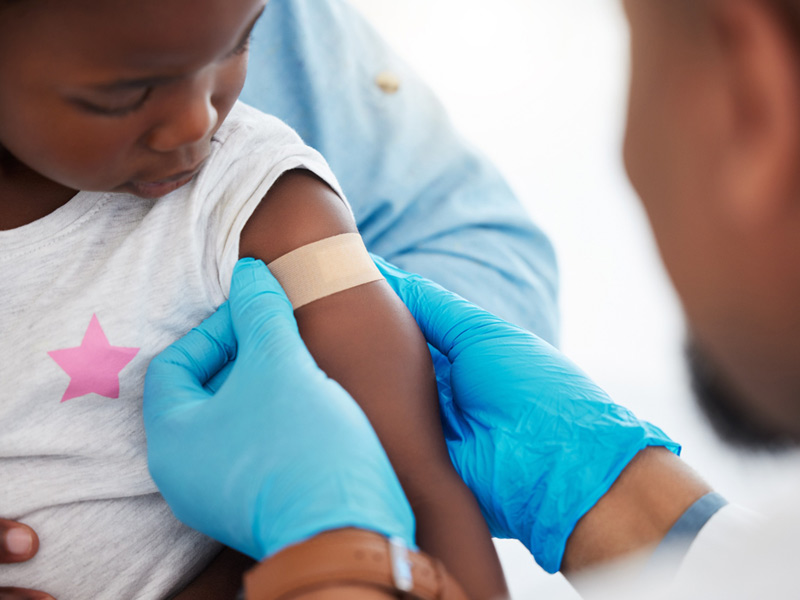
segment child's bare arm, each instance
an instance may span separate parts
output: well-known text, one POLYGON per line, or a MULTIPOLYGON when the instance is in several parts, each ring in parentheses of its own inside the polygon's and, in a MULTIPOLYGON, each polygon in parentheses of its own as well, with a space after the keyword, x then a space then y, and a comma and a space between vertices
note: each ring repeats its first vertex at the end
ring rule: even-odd
MULTIPOLYGON (((417 539, 421 548, 442 560, 473 598, 495 598, 507 594, 502 574, 488 531, 473 497, 452 467, 441 430, 434 374, 426 343, 408 311, 385 282, 379 280, 310 303, 296 311, 300 333, 321 368, 344 387, 359 403, 372 423, 396 471, 417 517, 417 539)), ((354 221, 344 204, 327 185, 303 170, 286 173, 269 192, 242 232, 240 255, 262 259, 268 263, 301 246, 339 234, 357 231, 354 221)))

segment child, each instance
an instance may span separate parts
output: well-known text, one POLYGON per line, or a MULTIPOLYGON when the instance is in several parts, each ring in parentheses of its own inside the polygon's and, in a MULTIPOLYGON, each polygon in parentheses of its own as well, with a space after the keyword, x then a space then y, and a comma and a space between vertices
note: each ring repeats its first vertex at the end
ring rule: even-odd
MULTIPOLYGON (((277 120, 235 102, 245 77, 248 34, 265 6, 263 0, 0 0, 0 307, 3 436, 0 441, 0 514, 33 525, 43 542, 32 562, 1 568, 0 585, 41 589, 62 598, 163 598, 183 589, 220 550, 217 544, 183 527, 173 518, 148 475, 140 405, 143 376, 150 358, 215 310, 226 298, 233 265, 241 255, 269 262, 303 245, 357 229, 339 186, 322 158, 277 120)), ((407 311, 384 282, 374 282, 310 303, 295 312, 301 333, 321 367, 348 390, 364 408, 385 447, 416 513, 420 548, 440 558, 475 599, 506 595, 501 569, 476 503, 451 466, 440 428, 435 383, 426 345, 407 311)))

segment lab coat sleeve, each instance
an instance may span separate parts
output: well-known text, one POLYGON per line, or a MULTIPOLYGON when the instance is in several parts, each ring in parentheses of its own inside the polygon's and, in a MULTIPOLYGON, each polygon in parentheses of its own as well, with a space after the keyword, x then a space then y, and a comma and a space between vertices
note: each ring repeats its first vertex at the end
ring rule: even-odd
POLYGON ((365 21, 343 0, 272 0, 257 27, 251 44, 250 71, 241 99, 284 120, 328 160, 350 202, 368 249, 403 268, 434 280, 499 315, 557 344, 557 271, 552 244, 533 223, 497 169, 457 134, 440 104, 426 85, 393 53, 365 21))
POLYGON ((743 562, 740 560, 759 545, 755 540, 768 539, 769 526, 764 517, 739 505, 731 504, 719 510, 698 533, 682 561, 674 585, 676 589, 693 588, 709 586, 713 589, 715 579, 718 584, 725 579, 725 574, 735 562, 743 562))
POLYGON ((728 504, 717 511, 699 531, 688 549, 678 548, 673 556, 660 555, 657 561, 652 561, 649 550, 578 577, 573 582, 585 600, 639 600, 646 598, 653 600, 705 600, 714 599, 739 600, 759 598, 793 598, 797 596, 783 593, 771 593, 782 589, 787 578, 794 580, 794 572, 781 572, 777 567, 782 563, 795 561, 793 550, 787 552, 787 547, 781 548, 780 540, 787 541, 786 531, 793 535, 797 530, 797 521, 780 520, 770 523, 761 516, 735 504, 728 504), (769 532, 772 526, 781 533, 775 536, 769 532))
POLYGON ((674 560, 676 569, 698 536, 715 514, 728 505, 728 501, 720 494, 716 492, 710 492, 691 505, 673 526, 655 550, 649 561, 650 565, 663 569, 669 560, 674 560))

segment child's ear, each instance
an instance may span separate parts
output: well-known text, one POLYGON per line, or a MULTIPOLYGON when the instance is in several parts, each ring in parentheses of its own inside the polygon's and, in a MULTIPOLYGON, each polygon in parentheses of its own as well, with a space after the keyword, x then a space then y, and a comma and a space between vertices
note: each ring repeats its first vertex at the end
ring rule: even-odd
POLYGON ((800 209, 800 80, 800 42, 787 22, 787 15, 772 3, 759 0, 711 0, 709 10, 717 38, 722 75, 720 79, 724 104, 727 113, 723 139, 717 147, 721 151, 719 179, 723 218, 729 219, 729 225, 737 229, 767 229, 800 209))

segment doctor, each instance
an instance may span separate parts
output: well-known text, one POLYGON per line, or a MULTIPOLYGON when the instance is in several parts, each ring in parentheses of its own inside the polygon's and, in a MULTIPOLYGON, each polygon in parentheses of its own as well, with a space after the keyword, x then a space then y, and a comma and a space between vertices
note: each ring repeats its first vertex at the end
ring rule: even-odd
MULTIPOLYGON (((683 302, 694 338, 693 365, 703 406, 727 439, 768 446, 787 445, 800 441, 800 193, 800 3, 795 0, 629 0, 625 3, 632 29, 633 74, 625 155, 628 170, 648 213, 665 262, 683 302)), ((593 464, 603 444, 560 411, 570 406, 596 407, 607 401, 577 370, 545 344, 423 280, 382 265, 387 277, 409 306, 430 342, 450 358, 453 402, 443 402, 443 417, 450 431, 450 454, 478 497, 494 533, 522 539, 541 563, 551 566, 548 552, 565 553, 555 566, 579 568, 670 537, 709 490, 676 467, 668 490, 682 491, 679 499, 652 486, 664 512, 632 516, 654 503, 635 484, 673 459, 654 448, 641 452, 612 487, 573 528, 569 499, 587 492, 565 484, 592 478, 574 467, 593 464), (539 470, 548 440, 570 449, 539 470), (480 461, 462 451, 464 447, 475 449, 480 461), (570 424, 568 438, 555 424, 570 424)), ((338 444, 329 421, 308 437, 319 444, 319 471, 306 470, 308 487, 289 492, 278 467, 263 469, 259 485, 276 493, 231 514, 231 497, 242 497, 228 467, 241 459, 267 465, 276 431, 265 414, 262 457, 250 446, 232 449, 214 472, 198 474, 162 431, 176 432, 170 406, 187 406, 164 376, 183 371, 181 355, 213 357, 214 353, 200 352, 210 339, 233 341, 209 322, 204 334, 190 337, 152 373, 149 401, 154 473, 177 514, 195 526, 234 544, 237 535, 258 539, 263 548, 277 548, 251 577, 250 593, 257 598, 259 573, 288 572, 284 563, 299 554, 299 570, 286 585, 300 587, 324 556, 335 563, 341 556, 335 537, 348 534, 335 526, 321 534, 307 529, 315 496, 321 500, 342 489, 347 464, 356 464, 371 443, 368 429, 355 415, 338 433, 365 445, 338 444), (190 484, 201 490, 210 512, 184 498, 190 484), (274 519, 268 532, 254 527, 267 515, 274 519), (239 532, 222 531, 214 516, 231 527, 240 522, 239 532)), ((693 538, 670 597, 786 597, 791 594, 800 524, 796 510, 800 494, 794 494, 756 529, 740 526, 735 507, 723 507, 687 534, 693 538)), ((254 326, 291 338, 294 332, 286 303, 258 264, 242 264, 237 271, 238 282, 228 310, 237 333, 254 326), (270 314, 268 321, 249 322, 257 314, 270 314), (245 310, 255 302, 264 304, 256 311, 245 310)), ((387 476, 382 465, 359 469, 375 485, 351 485, 341 503, 339 527, 347 525, 347 506, 384 507, 369 529, 413 540, 399 524, 404 511, 402 498, 375 497, 387 476)), ((311 403, 325 397, 349 407, 339 388, 318 375, 298 344, 295 360, 311 403)), ((244 402, 253 395, 238 363, 252 356, 250 336, 240 336, 238 361, 214 398, 244 402)), ((186 380, 184 397, 197 406, 196 383, 186 380)), ((280 385, 296 385, 287 376, 280 385)))
MULTIPOLYGON (((765 447, 796 445, 800 437, 800 116, 800 0, 625 0, 632 31, 633 72, 625 153, 628 171, 648 213, 662 255, 685 308, 693 336, 693 365, 701 403, 721 433, 729 440, 765 447)), ((155 364, 148 382, 147 414, 153 471, 176 515, 228 543, 277 549, 249 576, 248 596, 259 599, 261 574, 287 573, 293 554, 301 558, 294 574, 280 582, 301 590, 305 573, 320 577, 314 566, 341 556, 334 538, 362 532, 322 525, 313 531, 314 498, 340 508, 340 528, 364 505, 376 508, 370 530, 414 541, 401 524, 406 509, 403 498, 377 494, 391 478, 384 465, 358 463, 363 450, 377 447, 370 431, 340 388, 320 375, 297 339, 287 302, 259 263, 242 263, 237 270, 230 305, 155 364), (295 342, 290 376, 278 379, 281 391, 300 385, 309 404, 335 402, 349 418, 282 435, 280 445, 290 437, 326 450, 298 482, 269 461, 277 432, 268 413, 253 426, 254 395, 251 374, 260 367, 253 349, 264 341, 244 331, 253 328, 295 342), (196 467, 194 458, 202 443, 196 424, 213 417, 216 399, 241 408, 240 431, 263 432, 261 446, 233 435, 220 459, 196 467), (239 355, 217 392, 198 387, 214 369, 224 364, 237 342, 239 355), (372 484, 357 483, 346 473, 349 463, 364 466, 358 472, 372 484), (268 527, 261 516, 273 517, 268 527)), ((593 475, 575 470, 594 461, 601 447, 595 434, 574 426, 570 437, 553 425, 552 410, 584 405, 591 420, 609 400, 576 369, 545 343, 424 280, 382 264, 382 270, 414 314, 430 342, 450 359, 452 400, 443 399, 442 412, 449 431, 451 455, 477 495, 494 534, 520 538, 546 566, 558 539, 567 542, 561 566, 578 568, 658 542, 708 497, 708 489, 658 447, 640 452, 608 491, 576 525, 552 498, 586 495, 564 483, 593 475), (581 459, 575 463, 555 452, 542 471, 538 464, 550 439, 581 459), (636 485, 654 473, 668 474, 652 478, 653 487, 636 485)), ((791 597, 800 529, 800 493, 794 493, 757 528, 739 527, 733 506, 704 512, 697 528, 687 527, 690 546, 669 596, 702 598, 791 597)), ((335 585, 353 585, 340 597, 380 597, 382 591, 328 578, 312 597, 338 597, 335 585)), ((402 572, 386 578, 387 586, 403 587, 402 572)), ((580 424, 572 413, 559 423, 580 424)))

